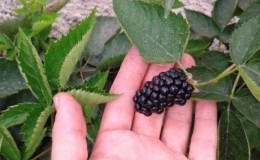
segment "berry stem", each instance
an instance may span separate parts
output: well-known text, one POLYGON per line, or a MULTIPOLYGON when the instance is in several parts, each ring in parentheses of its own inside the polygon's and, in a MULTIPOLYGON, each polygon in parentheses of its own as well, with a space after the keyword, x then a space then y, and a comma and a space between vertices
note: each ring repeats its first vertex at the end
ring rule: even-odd
POLYGON ((216 77, 208 81, 195 84, 192 84, 196 87, 200 87, 205 86, 211 84, 218 83, 218 81, 227 76, 233 73, 238 70, 238 69, 235 64, 233 64, 220 74, 216 77))
POLYGON ((177 62, 176 62, 181 70, 183 70, 184 74, 188 77, 190 76, 190 74, 185 68, 178 60, 177 62))

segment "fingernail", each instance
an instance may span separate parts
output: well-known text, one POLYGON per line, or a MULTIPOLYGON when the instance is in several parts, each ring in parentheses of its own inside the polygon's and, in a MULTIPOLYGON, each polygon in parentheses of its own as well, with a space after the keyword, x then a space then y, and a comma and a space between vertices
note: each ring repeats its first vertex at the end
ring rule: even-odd
POLYGON ((59 108, 59 98, 60 100, 59 95, 56 95, 56 97, 55 95, 53 99, 56 110, 59 108))

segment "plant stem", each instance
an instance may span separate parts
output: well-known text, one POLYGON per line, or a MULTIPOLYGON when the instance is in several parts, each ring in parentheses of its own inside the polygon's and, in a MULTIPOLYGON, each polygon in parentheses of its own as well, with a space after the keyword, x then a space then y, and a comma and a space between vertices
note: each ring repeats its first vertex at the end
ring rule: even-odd
POLYGON ((234 94, 238 83, 240 78, 240 75, 239 72, 236 78, 232 89, 231 92, 230 98, 227 109, 228 113, 230 111, 231 101, 234 97, 234 94))
POLYGON ((38 154, 38 155, 31 159, 32 160, 37 160, 38 159, 47 153, 51 151, 51 147, 48 148, 42 152, 38 154))
POLYGON ((216 83, 223 78, 231 74, 236 71, 237 71, 237 66, 236 68, 235 64, 233 64, 220 74, 216 77, 208 81, 200 83, 194 84, 195 87, 200 87, 205 86, 207 85, 216 83))

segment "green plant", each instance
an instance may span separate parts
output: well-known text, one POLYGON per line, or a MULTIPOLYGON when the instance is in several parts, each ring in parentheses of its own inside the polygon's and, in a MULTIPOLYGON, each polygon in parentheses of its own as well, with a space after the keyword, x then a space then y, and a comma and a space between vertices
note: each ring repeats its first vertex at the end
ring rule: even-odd
POLYGON ((169 63, 176 62, 190 79, 198 91, 193 94, 192 99, 204 99, 216 101, 219 107, 219 132, 218 159, 259 159, 260 149, 259 133, 260 81, 260 5, 258 0, 216 0, 212 14, 212 18, 199 12, 186 9, 187 22, 181 15, 171 12, 171 8, 184 7, 179 1, 169 0, 113 0, 114 10, 118 19, 107 17, 101 17, 95 18, 95 10, 91 15, 58 41, 54 42, 49 36, 51 26, 56 17, 56 13, 46 13, 42 4, 34 10, 20 13, 25 15, 19 22, 20 29, 16 28, 10 32, 1 28, 8 23, 0 25, 0 47, 4 54, 0 62, 1 69, 0 82, 0 108, 2 112, 0 119, 0 154, 7 159, 28 159, 33 155, 41 155, 44 149, 50 147, 50 141, 43 143, 42 138, 49 140, 54 110, 52 106, 52 96, 59 91, 66 91, 76 97, 83 107, 85 117, 88 122, 88 140, 94 142, 101 118, 101 114, 95 105, 117 97, 101 90, 113 80, 113 75, 116 71, 130 46, 130 42, 139 49, 144 60, 151 63, 169 63), (185 51, 195 57, 197 66, 187 70, 180 65, 179 61, 185 51), (210 51, 209 48, 214 39, 219 39, 219 45, 224 45, 227 49, 227 54, 219 51, 210 51), (230 24, 230 20, 235 16, 239 17, 239 21, 230 24), (15 137, 16 130, 20 130, 22 137, 15 137), (18 148, 17 143, 21 144, 23 140, 24 148, 18 148))

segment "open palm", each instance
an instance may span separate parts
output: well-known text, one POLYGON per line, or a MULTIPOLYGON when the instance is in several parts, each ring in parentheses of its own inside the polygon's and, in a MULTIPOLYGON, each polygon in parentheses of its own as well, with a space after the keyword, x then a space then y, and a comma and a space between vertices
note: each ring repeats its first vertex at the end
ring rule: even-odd
MULTIPOLYGON (((127 55, 115 80, 110 92, 122 94, 119 98, 107 104, 103 115, 99 133, 89 160, 143 160, 147 159, 152 160, 184 160, 188 159, 197 160, 214 160, 216 157, 217 135, 217 114, 215 102, 201 101, 196 102, 196 106, 194 109, 194 102, 188 101, 185 106, 176 106, 168 108, 163 114, 157 114, 147 117, 134 111, 134 103, 132 99, 135 93, 142 85, 145 82, 152 79, 152 77, 163 71, 167 71, 169 68, 176 67, 174 64, 162 65, 150 65, 141 59, 138 52, 135 48, 132 48, 127 55)), ((54 99, 57 111, 53 134, 53 142, 52 159, 87 159, 87 146, 85 141, 86 130, 80 106, 68 95, 64 93, 60 93, 54 99), (64 105, 67 106, 68 113, 66 118, 70 118, 70 122, 65 120, 65 109, 64 105), (74 118, 74 125, 71 118, 74 118)), ((188 67, 195 65, 193 60, 190 56, 185 55, 181 62, 183 66, 188 67)))

